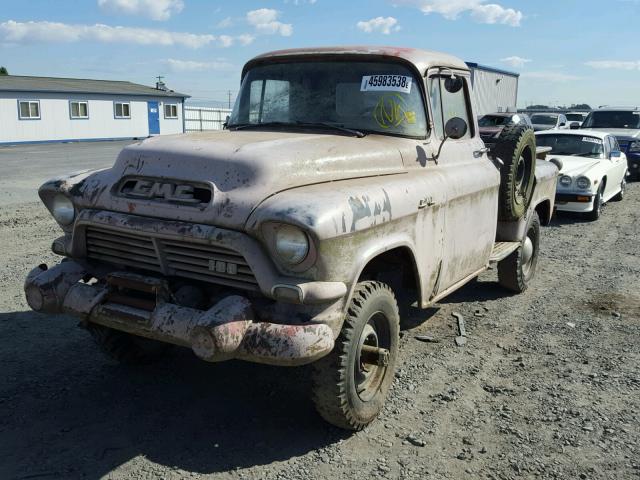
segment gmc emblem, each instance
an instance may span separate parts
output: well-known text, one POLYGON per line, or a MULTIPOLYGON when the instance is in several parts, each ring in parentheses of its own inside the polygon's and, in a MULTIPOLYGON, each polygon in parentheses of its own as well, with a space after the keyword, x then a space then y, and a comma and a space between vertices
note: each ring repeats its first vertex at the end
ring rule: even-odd
POLYGON ((125 182, 121 189, 121 193, 126 196, 130 197, 153 200, 162 200, 168 202, 180 203, 193 205, 210 202, 211 197, 211 193, 208 189, 187 184, 183 184, 167 181, 159 181, 140 179, 132 179, 125 182))

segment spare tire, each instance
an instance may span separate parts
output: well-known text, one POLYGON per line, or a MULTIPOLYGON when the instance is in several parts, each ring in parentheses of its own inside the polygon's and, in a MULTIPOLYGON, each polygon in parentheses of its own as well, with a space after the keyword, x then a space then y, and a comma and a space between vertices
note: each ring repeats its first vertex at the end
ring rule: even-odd
POLYGON ((504 164, 501 168, 501 182, 499 196, 499 221, 514 221, 520 219, 528 208, 533 192, 535 180, 536 147, 534 131, 528 126, 521 124, 512 124, 505 127, 501 133, 492 151, 492 155, 502 160, 504 164))

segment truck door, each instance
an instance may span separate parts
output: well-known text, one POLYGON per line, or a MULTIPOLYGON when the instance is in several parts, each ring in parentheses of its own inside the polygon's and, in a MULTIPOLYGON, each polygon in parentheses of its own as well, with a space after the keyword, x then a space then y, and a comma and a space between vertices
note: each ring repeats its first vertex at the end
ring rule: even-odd
POLYGON ((437 289, 438 295, 479 272, 487 265, 496 234, 498 209, 499 172, 487 156, 484 144, 479 136, 472 103, 472 93, 467 72, 440 70, 427 78, 432 105, 434 129, 439 140, 431 143, 435 155, 444 138, 444 126, 451 118, 460 117, 468 124, 468 132, 461 138, 456 140, 449 138, 443 144, 437 162, 447 190, 444 227, 444 236, 441 271, 437 289))

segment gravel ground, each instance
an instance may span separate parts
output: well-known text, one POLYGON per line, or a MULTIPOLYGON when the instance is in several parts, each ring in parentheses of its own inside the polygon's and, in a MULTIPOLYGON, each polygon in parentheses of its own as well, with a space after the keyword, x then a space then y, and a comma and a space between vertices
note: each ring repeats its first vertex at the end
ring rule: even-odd
POLYGON ((105 360, 72 318, 32 314, 23 299, 22 282, 28 270, 41 262, 55 262, 48 246, 59 232, 44 208, 36 202, 0 206, 0 366, 0 479, 61 478, 164 479, 199 478, 293 479, 358 478, 509 479, 513 478, 618 479, 640 478, 640 310, 638 237, 640 217, 640 184, 631 184, 624 202, 608 204, 600 221, 589 223, 564 215, 543 229, 541 256, 534 285, 522 296, 510 296, 498 287, 493 269, 431 310, 413 313, 414 328, 402 332, 401 367, 382 417, 363 432, 348 435, 321 422, 307 396, 309 384, 306 368, 280 369, 237 362, 210 365, 196 359, 190 351, 177 349, 159 363, 139 368, 117 366, 105 360), (463 314, 469 338, 465 347, 456 347, 454 311, 463 314), (431 335, 437 342, 419 342, 416 335, 431 335))

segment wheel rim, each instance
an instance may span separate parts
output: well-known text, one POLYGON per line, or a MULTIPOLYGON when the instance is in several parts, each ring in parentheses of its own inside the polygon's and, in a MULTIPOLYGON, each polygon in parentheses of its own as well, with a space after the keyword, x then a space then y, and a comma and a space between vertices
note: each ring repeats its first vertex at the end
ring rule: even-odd
POLYGON ((535 249, 533 241, 531 237, 534 231, 530 230, 524 240, 522 248, 522 270, 525 276, 528 276, 533 264, 534 260, 534 251, 535 249))
POLYGON ((526 160, 522 154, 519 158, 516 171, 516 183, 515 181, 516 189, 516 203, 522 203, 524 199, 525 195, 526 165, 526 160))
POLYGON ((621 193, 620 191, 621 198, 624 194, 626 189, 626 179, 623 179, 621 183, 621 193))
POLYGON ((389 349, 390 345, 390 336, 388 326, 388 318, 381 312, 377 312, 372 315, 362 331, 358 344, 357 358, 354 367, 354 376, 356 391, 359 397, 363 402, 367 402, 371 400, 379 390, 387 371, 387 367, 363 362, 362 350, 364 345, 389 349))
POLYGON ((531 157, 531 151, 527 148, 521 152, 523 153, 519 156, 516 168, 516 172, 514 186, 514 199, 517 205, 521 205, 525 204, 527 200, 527 192, 529 187, 532 162, 528 161, 531 157))

